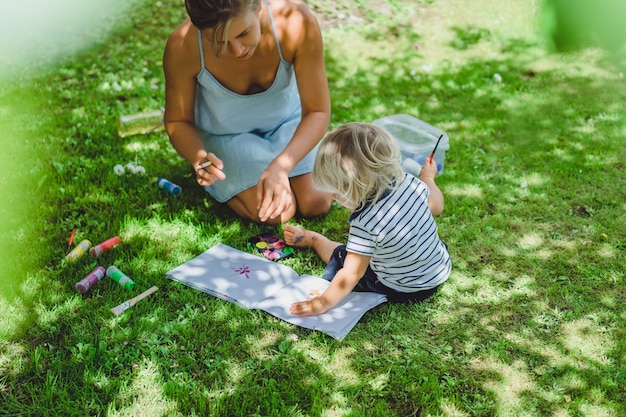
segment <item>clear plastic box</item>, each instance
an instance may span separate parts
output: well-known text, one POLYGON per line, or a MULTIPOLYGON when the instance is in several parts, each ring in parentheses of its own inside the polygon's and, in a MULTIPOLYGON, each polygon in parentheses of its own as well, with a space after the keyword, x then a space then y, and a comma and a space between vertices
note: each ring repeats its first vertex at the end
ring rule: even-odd
POLYGON ((444 169, 445 153, 449 148, 449 139, 446 133, 423 121, 410 115, 402 114, 398 114, 376 120, 371 123, 384 129, 392 135, 398 142, 403 157, 402 166, 405 171, 417 177, 418 177, 425 159, 429 157, 433 151, 441 135, 441 139, 433 158, 437 165, 438 171, 437 175, 441 175, 444 169))

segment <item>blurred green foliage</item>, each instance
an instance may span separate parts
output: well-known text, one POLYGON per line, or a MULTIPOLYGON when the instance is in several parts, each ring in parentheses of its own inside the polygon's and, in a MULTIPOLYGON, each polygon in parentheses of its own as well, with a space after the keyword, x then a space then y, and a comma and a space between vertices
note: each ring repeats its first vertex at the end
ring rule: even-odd
POLYGON ((626 43, 626 26, 623 21, 626 16, 626 1, 622 0, 544 0, 542 10, 541 25, 553 48, 558 51, 576 50, 588 47, 600 47, 609 51, 623 54, 626 43))

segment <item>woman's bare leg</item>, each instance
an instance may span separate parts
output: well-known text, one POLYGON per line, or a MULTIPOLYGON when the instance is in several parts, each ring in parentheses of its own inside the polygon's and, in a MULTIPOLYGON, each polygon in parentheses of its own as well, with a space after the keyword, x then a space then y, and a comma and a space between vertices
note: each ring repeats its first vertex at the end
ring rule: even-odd
POLYGON ((300 215, 307 218, 320 216, 326 214, 329 210, 333 200, 331 194, 317 190, 313 185, 312 180, 312 176, 310 173, 290 178, 290 182, 294 199, 292 205, 286 208, 281 215, 274 219, 269 219, 265 222, 261 222, 259 218, 259 210, 256 209, 257 203, 256 186, 246 189, 229 200, 226 203, 235 213, 241 217, 256 223, 261 223, 271 225, 275 225, 286 222, 295 216, 296 212, 300 215))
POLYGON ((312 174, 309 173, 290 178, 291 185, 297 204, 297 213, 301 216, 307 218, 317 217, 326 214, 330 209, 333 199, 331 194, 316 189, 313 185, 312 174))
POLYGON ((295 198, 293 204, 286 208, 286 210, 279 216, 274 219, 269 219, 265 222, 261 222, 259 216, 259 210, 255 207, 257 206, 256 185, 238 194, 225 203, 238 215, 246 219, 256 223, 261 223, 271 225, 275 225, 286 222, 295 216, 296 210, 295 198))
POLYGON ((319 233, 305 229, 290 225, 284 225, 284 240, 288 245, 299 248, 313 248, 324 263, 328 264, 335 248, 341 245, 341 243, 333 241, 327 238, 319 233))

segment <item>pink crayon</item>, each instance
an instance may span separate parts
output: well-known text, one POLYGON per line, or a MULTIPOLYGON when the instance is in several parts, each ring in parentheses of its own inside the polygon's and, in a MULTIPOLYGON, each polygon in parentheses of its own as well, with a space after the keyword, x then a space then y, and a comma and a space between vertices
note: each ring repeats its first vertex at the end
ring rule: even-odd
POLYGON ((116 246, 121 243, 121 239, 118 235, 106 240, 91 248, 89 251, 92 256, 97 257, 106 251, 116 246))

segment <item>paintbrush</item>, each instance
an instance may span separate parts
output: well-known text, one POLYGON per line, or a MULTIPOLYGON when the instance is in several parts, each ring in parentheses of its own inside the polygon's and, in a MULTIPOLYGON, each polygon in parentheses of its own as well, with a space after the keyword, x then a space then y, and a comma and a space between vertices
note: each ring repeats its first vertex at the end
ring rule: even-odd
POLYGON ((203 169, 212 165, 212 162, 210 161, 205 161, 204 163, 200 164, 196 167, 198 169, 196 170, 203 169))
POLYGON ((433 159, 438 146, 441 139, 442 139, 443 135, 442 133, 439 138, 434 149, 433 150, 429 158, 430 160, 431 163, 433 159))
POLYGON ((111 311, 114 315, 118 316, 133 306, 139 301, 145 298, 158 290, 158 287, 154 286, 135 297, 130 299, 111 309, 111 311))

